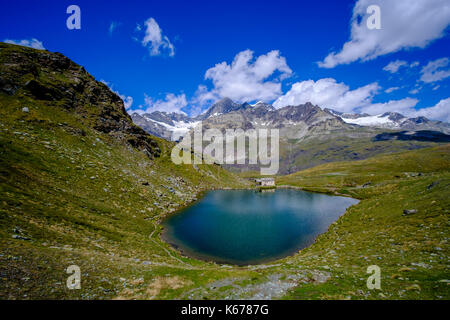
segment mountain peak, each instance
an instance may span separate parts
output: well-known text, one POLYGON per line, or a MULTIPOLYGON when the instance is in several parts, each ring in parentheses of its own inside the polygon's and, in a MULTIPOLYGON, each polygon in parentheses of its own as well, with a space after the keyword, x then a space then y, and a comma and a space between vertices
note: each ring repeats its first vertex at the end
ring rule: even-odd
POLYGON ((216 104, 220 103, 220 104, 224 103, 228 104, 230 103, 234 103, 233 100, 227 97, 223 97, 223 98, 216 102, 216 104))
POLYGON ((260 105, 264 105, 266 104, 262 101, 259 101, 254 104, 248 104, 253 107, 260 105))
POLYGON ((386 112, 379 117, 387 117, 391 120, 394 121, 398 121, 406 118, 406 117, 399 113, 395 112, 386 112))
POLYGON ((203 114, 203 115, 199 118, 204 119, 208 118, 212 116, 216 116, 227 113, 239 109, 242 105, 238 104, 234 102, 229 98, 225 97, 220 100, 211 106, 207 112, 203 114))

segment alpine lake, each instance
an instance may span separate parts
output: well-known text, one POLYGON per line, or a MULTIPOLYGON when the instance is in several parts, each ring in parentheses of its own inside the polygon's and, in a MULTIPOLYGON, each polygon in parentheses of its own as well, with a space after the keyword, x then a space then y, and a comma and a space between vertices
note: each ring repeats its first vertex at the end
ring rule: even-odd
POLYGON ((315 193, 292 189, 277 189, 270 192, 260 192, 253 190, 220 190, 206 192, 202 198, 188 207, 177 212, 163 221, 163 239, 187 256, 199 259, 220 263, 238 265, 250 265, 263 263, 279 259, 293 254, 306 247, 310 246, 318 235, 327 231, 328 227, 342 215, 349 206, 356 204, 358 200, 352 198, 315 193))

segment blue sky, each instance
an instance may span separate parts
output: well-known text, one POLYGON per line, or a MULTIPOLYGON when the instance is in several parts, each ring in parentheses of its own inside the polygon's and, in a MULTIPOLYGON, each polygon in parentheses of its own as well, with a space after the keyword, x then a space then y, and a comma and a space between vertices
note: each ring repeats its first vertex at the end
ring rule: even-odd
POLYGON ((159 110, 183 112, 190 114, 199 113, 218 99, 227 96, 238 102, 264 100, 278 107, 310 101, 324 107, 329 107, 346 112, 364 112, 376 114, 388 111, 398 111, 411 116, 422 115, 449 122, 450 46, 449 26, 450 20, 450 0, 434 0, 282 1, 100 1, 16 1, 1 2, 0 40, 24 44, 62 53, 83 66, 98 80, 103 80, 126 101, 130 111, 138 109, 150 111, 159 110), (81 8, 81 30, 69 30, 66 25, 67 7, 74 4, 81 8), (366 12, 367 7, 373 4, 379 5, 381 29, 368 29, 366 21, 371 15, 366 12))

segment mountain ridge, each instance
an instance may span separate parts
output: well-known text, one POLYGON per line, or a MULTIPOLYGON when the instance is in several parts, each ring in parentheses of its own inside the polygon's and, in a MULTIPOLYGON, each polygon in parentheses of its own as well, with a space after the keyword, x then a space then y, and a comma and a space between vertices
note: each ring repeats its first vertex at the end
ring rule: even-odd
MULTIPOLYGON (((139 115, 131 114, 132 119, 145 130, 166 139, 178 140, 201 122, 204 130, 211 128, 219 129, 223 132, 227 129, 278 129, 280 134, 280 174, 286 174, 329 162, 360 160, 379 154, 395 152, 433 146, 437 143, 444 143, 450 140, 450 129, 449 124, 422 118, 407 118, 397 113, 386 113, 379 116, 343 114, 329 109, 323 109, 311 103, 307 103, 296 106, 288 106, 277 109, 268 104, 258 103, 251 105, 247 103, 238 104, 229 99, 223 99, 203 114, 194 118, 184 117, 184 121, 172 124, 159 122, 160 118, 155 118, 156 113, 139 115), (176 132, 175 139, 171 133, 176 132)), ((259 166, 247 165, 224 165, 227 169, 241 171, 258 170, 259 166)), ((176 114, 165 115, 174 118, 176 114)))
POLYGON ((297 106, 287 106, 277 109, 271 105, 261 102, 252 105, 246 102, 241 104, 234 102, 228 98, 224 98, 213 105, 203 113, 195 117, 191 117, 178 113, 167 113, 159 111, 148 113, 139 114, 135 112, 131 114, 132 119, 147 131, 165 139, 170 139, 171 135, 171 131, 176 131, 177 128, 184 128, 182 132, 186 133, 201 121, 205 123, 209 123, 213 122, 217 123, 222 122, 220 118, 227 117, 227 114, 234 113, 239 113, 246 118, 240 120, 244 125, 243 129, 251 127, 258 127, 258 124, 265 123, 267 127, 270 123, 275 128, 283 128, 283 122, 287 125, 300 120, 305 121, 312 120, 314 115, 321 114, 324 120, 334 120, 342 124, 356 125, 362 127, 368 127, 399 130, 432 130, 450 134, 450 124, 440 121, 430 120, 425 117, 408 118, 401 114, 396 112, 388 112, 378 115, 341 113, 328 108, 321 108, 308 102, 297 106), (174 118, 179 118, 184 125, 177 125, 173 122, 174 118), (161 117, 160 114, 165 114, 165 117, 161 117), (210 118, 216 118, 215 122, 210 118), (163 126, 167 124, 170 126, 163 126))

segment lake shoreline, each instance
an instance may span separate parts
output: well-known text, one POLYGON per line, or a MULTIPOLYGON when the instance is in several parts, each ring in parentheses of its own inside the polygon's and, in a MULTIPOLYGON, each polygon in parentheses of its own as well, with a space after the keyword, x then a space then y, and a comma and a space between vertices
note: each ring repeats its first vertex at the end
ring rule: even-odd
MULTIPOLYGON (((277 251, 277 247, 280 240, 280 232, 277 233, 276 228, 273 234, 270 230, 268 237, 274 236, 275 238, 269 241, 272 245, 272 253, 269 253, 271 246, 268 247, 269 251, 267 253, 265 247, 263 251, 264 255, 258 258, 258 248, 260 245, 255 245, 256 242, 251 237, 250 243, 256 246, 255 251, 247 250, 245 255, 249 255, 249 260, 240 263, 239 260, 235 260, 230 256, 222 258, 216 255, 220 250, 215 253, 205 251, 205 253, 199 252, 195 248, 195 244, 184 241, 175 235, 177 231, 169 227, 166 223, 171 217, 173 217, 192 206, 198 203, 207 196, 210 192, 219 191, 239 191, 237 190, 248 191, 258 193, 257 189, 253 188, 228 188, 222 189, 204 190, 198 193, 196 200, 169 213, 160 218, 158 222, 160 226, 159 238, 168 245, 182 257, 189 259, 199 260, 203 262, 211 263, 221 265, 226 265, 238 267, 243 267, 260 265, 284 259, 293 256, 302 250, 309 247, 315 243, 318 236, 328 231, 329 224, 325 227, 328 229, 321 231, 309 231, 289 245, 291 249, 287 248, 284 250, 277 251), (252 258, 251 258, 253 251, 256 255, 252 258), (262 257, 267 254, 267 259, 262 257), (300 241, 296 245, 295 241, 300 241), (181 246, 180 242, 185 242, 181 246)), ((349 207, 358 203, 360 201, 347 195, 345 196, 358 202, 357 203, 349 204, 345 204, 345 210, 333 213, 326 213, 330 220, 330 224, 334 223, 338 219, 344 215, 349 207)), ((280 190, 285 189, 291 189, 301 191, 308 194, 314 194, 333 197, 342 197, 341 195, 329 194, 308 191, 298 187, 282 186, 281 185, 280 190)), ((309 224, 301 225, 300 229, 292 228, 291 232, 300 236, 304 227, 310 228, 310 221, 309 224)), ((281 193, 278 197, 288 196, 293 197, 288 193, 281 193)), ((206 240, 197 240, 197 243, 207 243, 206 240)), ((309 198, 302 200, 302 197, 299 197, 298 201, 309 201, 309 198)), ((250 194, 252 201, 260 201, 256 199, 250 194)), ((315 204, 318 201, 323 202, 323 199, 315 199, 315 204)), ((300 205, 298 210, 305 210, 302 206, 300 205)), ((278 212, 276 211, 272 211, 268 209, 271 214, 278 212)), ((324 218, 318 218, 321 216, 316 216, 317 221, 324 218)), ((240 238, 240 234, 246 234, 241 232, 236 235, 240 238)), ((207 238, 214 242, 214 235, 212 238, 207 238)), ((225 208, 221 204, 218 208, 225 208)), ((289 209, 296 211, 296 207, 289 209)), ((318 210, 312 208, 307 210, 318 210)), ((266 201, 273 201, 266 198, 266 201)), ((248 225, 246 222, 241 225, 248 225)), ((297 217, 300 217, 306 213, 304 213, 297 217)), ((233 244, 234 236, 231 241, 233 244)), ((236 229, 232 227, 231 231, 236 229)), ((287 221, 280 220, 284 223, 287 221)), ((310 211, 306 211, 308 215, 310 211)), ((238 195, 242 197, 244 195, 238 195)), ((320 211, 320 214, 324 214, 320 211)), ((286 224, 290 226, 290 223, 286 224)), ((203 235, 207 236, 207 233, 203 235)), ((234 243, 235 247, 236 243, 234 243)))
POLYGON ((316 190, 315 191, 313 187, 304 187, 288 185, 280 185, 275 188, 284 189, 292 189, 299 190, 307 192, 337 196, 347 197, 349 198, 356 199, 360 201, 363 199, 358 198, 353 195, 339 193, 335 190, 331 190, 327 189, 326 191, 321 188, 320 190, 316 190))

